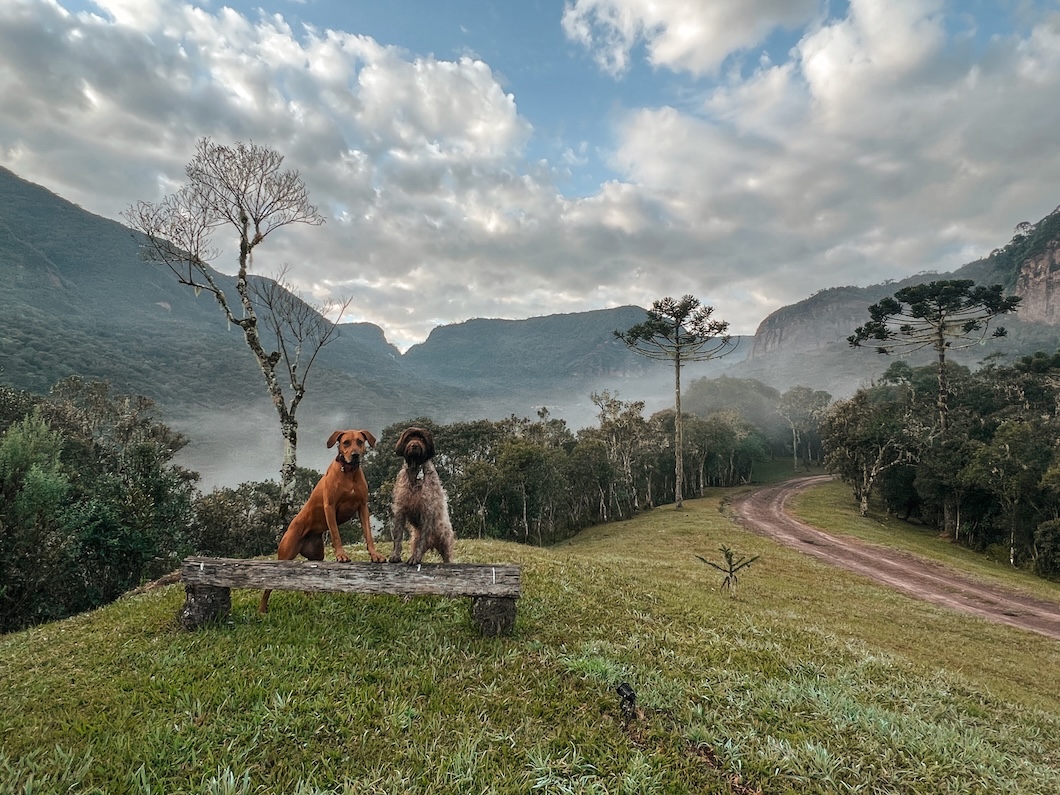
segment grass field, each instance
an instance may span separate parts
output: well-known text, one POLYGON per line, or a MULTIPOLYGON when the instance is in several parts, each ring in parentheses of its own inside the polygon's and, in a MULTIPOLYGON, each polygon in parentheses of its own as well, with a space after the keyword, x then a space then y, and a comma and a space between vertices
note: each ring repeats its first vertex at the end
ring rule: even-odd
MULTIPOLYGON (((1060 644, 1040 636, 943 611, 810 560, 739 529, 721 511, 730 491, 720 490, 677 511, 666 506, 629 521, 596 527, 555 548, 539 549, 495 542, 459 541, 456 556, 464 562, 511 562, 523 566, 523 594, 514 638, 481 639, 469 618, 467 600, 274 593, 270 615, 256 615, 257 592, 235 592, 229 622, 190 634, 174 621, 184 593, 179 585, 131 597, 91 614, 0 638, 0 793, 685 793, 1060 793, 1060 644), (737 599, 720 590, 721 575, 694 557, 721 561, 721 545, 761 559, 741 572, 737 599), (624 681, 636 690, 638 713, 627 722, 614 688, 624 681)), ((886 543, 909 528, 879 529, 856 516, 840 487, 827 485, 802 496, 795 510, 852 532, 881 532, 886 543)), ((925 545, 952 565, 1060 597, 1057 587, 955 555, 942 541, 909 537, 893 542, 925 545)))

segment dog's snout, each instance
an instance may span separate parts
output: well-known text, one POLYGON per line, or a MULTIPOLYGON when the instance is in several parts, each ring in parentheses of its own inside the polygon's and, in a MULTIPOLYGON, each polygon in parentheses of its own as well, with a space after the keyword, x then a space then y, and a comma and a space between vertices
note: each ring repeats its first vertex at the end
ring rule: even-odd
POLYGON ((355 465, 358 463, 362 453, 362 446, 355 443, 351 443, 348 445, 343 447, 342 451, 342 455, 344 459, 348 464, 355 465))

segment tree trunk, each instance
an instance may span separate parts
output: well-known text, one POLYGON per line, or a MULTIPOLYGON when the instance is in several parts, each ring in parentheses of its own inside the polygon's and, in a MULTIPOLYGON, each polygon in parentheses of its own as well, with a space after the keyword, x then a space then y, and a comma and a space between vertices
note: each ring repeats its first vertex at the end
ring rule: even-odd
POLYGON ((856 484, 854 489, 855 497, 859 503, 860 516, 867 516, 869 505, 869 499, 874 478, 873 470, 866 465, 862 467, 860 483, 856 484))
POLYGON ((937 407, 939 414, 940 430, 944 435, 948 427, 948 383, 945 365, 945 353, 946 345, 944 324, 940 324, 938 330, 935 344, 938 357, 938 371, 937 378, 938 384, 937 407))
POLYGON ((281 431, 284 441, 284 455, 281 467, 281 509, 286 519, 296 465, 297 425, 293 411, 288 408, 274 371, 280 354, 268 355, 264 350, 258 328, 258 319, 251 299, 247 275, 250 256, 255 243, 249 240, 249 220, 244 216, 242 220, 239 266, 236 282, 236 288, 243 310, 243 318, 240 323, 247 344, 256 358, 265 379, 269 394, 280 420, 281 431))
POLYGON ((527 503, 526 485, 524 483, 521 490, 522 494, 522 518, 524 526, 524 543, 528 543, 529 535, 529 527, 527 503))
POLYGON ((281 433, 284 441, 283 458, 280 472, 281 476, 281 484, 279 500, 282 523, 285 527, 292 517, 292 496, 295 472, 297 465, 297 438, 298 428, 294 417, 289 415, 287 421, 281 421, 281 433))
POLYGON ((682 492, 683 482, 683 431, 681 397, 681 362, 680 347, 675 350, 674 360, 675 376, 675 404, 676 408, 675 425, 675 453, 676 457, 675 474, 675 509, 681 509, 683 505, 683 496, 682 492))

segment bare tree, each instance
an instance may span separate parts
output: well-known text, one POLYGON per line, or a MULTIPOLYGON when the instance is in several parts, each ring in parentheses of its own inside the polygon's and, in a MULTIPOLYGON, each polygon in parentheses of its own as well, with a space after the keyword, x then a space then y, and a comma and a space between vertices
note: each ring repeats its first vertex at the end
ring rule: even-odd
POLYGON ((284 437, 285 441, 283 461, 281 468, 281 508, 287 513, 289 488, 293 481, 296 468, 297 431, 296 412, 306 392, 306 383, 310 371, 321 349, 339 336, 339 328, 328 317, 341 318, 352 300, 348 298, 341 300, 328 299, 318 305, 312 305, 295 296, 293 288, 286 279, 288 269, 286 265, 275 279, 250 279, 252 295, 264 310, 261 315, 261 323, 270 334, 275 347, 270 357, 276 359, 276 367, 281 367, 291 394, 286 409, 291 423, 284 437))
POLYGON ((687 294, 679 300, 668 297, 653 302, 652 308, 647 310, 648 320, 623 332, 615 331, 615 336, 622 341, 633 351, 648 358, 673 361, 675 376, 675 449, 676 459, 675 482, 675 508, 683 508, 683 429, 681 405, 681 368, 685 362, 711 360, 735 351, 736 344, 727 332, 729 323, 712 318, 713 306, 702 306, 698 299, 687 294))
POLYGON ((325 319, 310 320, 312 309, 290 296, 281 298, 282 285, 253 280, 250 274, 254 251, 273 231, 292 224, 321 225, 324 219, 309 201, 306 188, 297 170, 282 170, 283 155, 254 143, 223 146, 203 137, 186 169, 187 184, 157 203, 139 201, 123 214, 132 227, 146 236, 141 253, 147 261, 165 264, 181 283, 199 294, 204 291, 212 295, 229 323, 239 327, 264 376, 267 390, 279 417, 284 453, 281 475, 282 502, 286 505, 296 465, 297 435, 296 411, 305 391, 305 378, 320 348, 335 337, 336 327, 325 319), (212 245, 213 233, 219 229, 233 230, 239 241, 234 297, 226 294, 210 263, 219 253, 212 245), (293 394, 287 399, 276 370, 281 360, 285 363, 287 380, 293 394), (261 326, 270 332, 277 349, 268 351, 262 337, 261 326), (258 307, 264 310, 259 323, 258 307))

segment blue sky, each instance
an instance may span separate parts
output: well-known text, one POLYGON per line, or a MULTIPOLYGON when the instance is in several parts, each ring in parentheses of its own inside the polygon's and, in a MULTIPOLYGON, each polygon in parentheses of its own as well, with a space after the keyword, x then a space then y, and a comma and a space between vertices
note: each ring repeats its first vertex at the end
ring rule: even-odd
MULTIPOLYGON (((110 219, 138 200, 156 201, 179 186, 198 139, 253 142, 278 150, 301 175, 328 222, 320 227, 286 229, 260 248, 254 265, 267 276, 281 272, 308 298, 352 298, 348 320, 373 322, 402 349, 425 338, 433 327, 477 317, 517 318, 630 304, 646 305, 661 296, 694 293, 739 333, 750 334, 770 312, 825 288, 953 269, 1007 242, 1016 223, 1041 219, 1060 203, 1060 6, 1059 0, 568 0, 209 2, 202 0, 1 0, 0 5, 0 165, 110 219)), ((220 271, 232 267, 231 240, 218 239, 220 271)))

